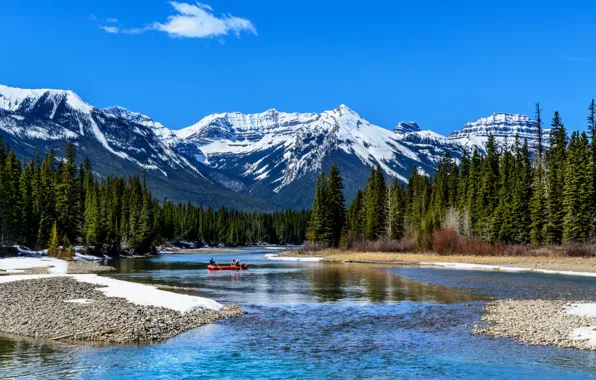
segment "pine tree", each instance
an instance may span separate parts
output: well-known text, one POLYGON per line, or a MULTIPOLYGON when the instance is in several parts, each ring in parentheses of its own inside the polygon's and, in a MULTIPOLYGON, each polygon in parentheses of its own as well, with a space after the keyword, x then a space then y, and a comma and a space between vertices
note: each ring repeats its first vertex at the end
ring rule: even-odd
POLYGON ((591 205, 593 194, 592 180, 593 178, 591 161, 591 155, 588 138, 585 132, 580 136, 578 132, 574 132, 570 140, 567 152, 567 162, 565 168, 565 185, 563 195, 564 217, 563 222, 563 242, 570 242, 586 241, 590 235, 591 229, 591 205))
POLYGON ((536 159, 536 168, 533 177, 533 189, 530 204, 531 227, 530 230, 530 242, 534 244, 542 244, 545 240, 545 228, 547 220, 546 181, 544 167, 540 159, 536 159))
POLYGON ((323 243, 328 244, 332 235, 332 232, 329 227, 330 225, 329 220, 330 220, 328 207, 327 188, 327 179, 324 173, 322 173, 318 178, 315 189, 315 194, 311 211, 311 217, 307 231, 307 239, 312 242, 317 243, 323 243))
POLYGON ((540 104, 539 102, 535 104, 536 111, 535 109, 535 115, 537 127, 537 132, 538 146, 537 151, 538 155, 538 159, 541 159, 543 154, 543 146, 542 125, 542 124, 540 104))
POLYGON ((365 237, 369 240, 375 240, 384 236, 384 230, 386 223, 387 208, 386 207, 386 190, 384 176, 380 164, 376 168, 371 168, 371 173, 364 191, 364 201, 366 212, 365 237))
POLYGON ((3 215, 2 236, 2 243, 5 244, 9 242, 15 244, 19 239, 21 230, 21 226, 20 189, 21 164, 17 159, 15 153, 11 150, 4 160, 3 171, 0 175, 2 190, 3 215))
POLYGON ((474 227, 477 234, 487 241, 491 241, 496 237, 497 232, 491 229, 493 214, 499 202, 498 196, 499 192, 499 155, 495 138, 491 133, 488 138, 486 145, 486 154, 482 160, 482 166, 480 169, 480 181, 477 196, 475 199, 477 218, 474 227))
POLYGON ((58 181, 56 187, 56 213, 58 228, 58 233, 67 237, 70 242, 76 242, 79 235, 78 229, 80 196, 78 188, 77 174, 76 157, 73 144, 69 143, 66 147, 64 161, 60 167, 58 175, 58 181))
POLYGON ((400 239, 404 236, 405 232, 405 190, 395 179, 394 182, 389 186, 387 198, 388 209, 387 222, 387 236, 389 239, 396 240, 400 239))
POLYGON ((58 249, 59 243, 58 239, 57 224, 55 221, 52 227, 49 243, 48 255, 53 256, 58 256, 58 249))
POLYGON ((345 206, 345 199, 343 193, 343 182, 339 170, 335 164, 331 168, 327 180, 327 209, 328 209, 331 226, 330 227, 332 231, 331 241, 333 246, 338 246, 340 241, 341 235, 345 222, 346 213, 345 206))
POLYGON ((496 235, 497 240, 504 242, 509 242, 512 240, 514 233, 513 211, 512 210, 513 203, 514 177, 516 168, 513 156, 509 150, 505 150, 500 161, 500 176, 499 202, 492 218, 492 230, 496 235))
MULTIPOLYGON (((592 188, 596 190, 596 169, 593 168, 596 164, 596 104, 593 98, 588 109, 589 111, 589 115, 587 119, 588 123, 588 132, 590 139, 590 149, 591 155, 590 159, 592 166, 592 171, 593 177, 592 184, 592 188)), ((592 206, 592 219, 596 219, 596 201, 592 206)))
POLYGON ((513 229, 512 242, 521 243, 529 243, 531 226, 532 221, 530 215, 530 209, 529 205, 532 198, 532 174, 531 157, 527 139, 525 139, 523 144, 520 148, 518 139, 517 138, 514 152, 515 160, 515 171, 513 180, 514 182, 512 202, 512 219, 513 229))
POLYGON ((364 194, 362 190, 358 190, 353 200, 348 209, 346 216, 347 233, 347 237, 353 241, 360 241, 364 239, 365 220, 366 214, 364 202, 364 194))
POLYGON ((31 161, 29 165, 24 168, 20 178, 20 202, 19 209, 20 207, 21 230, 19 236, 22 242, 29 246, 35 246, 37 235, 37 229, 39 222, 36 217, 34 207, 33 187, 35 170, 33 161, 31 161))
POLYGON ((40 223, 37 236, 38 246, 46 246, 50 237, 51 232, 56 219, 55 218, 55 183, 56 179, 55 166, 55 158, 54 153, 51 149, 44 159, 40 170, 39 183, 39 190, 40 198, 39 203, 40 223))
POLYGON ((563 235, 563 219, 564 215, 563 202, 563 193, 565 181, 566 145, 567 147, 567 133, 558 112, 556 111, 552 121, 549 141, 550 145, 546 153, 546 165, 548 169, 547 184, 547 218, 545 226, 545 239, 548 244, 557 244, 561 243, 563 235))
POLYGON ((86 188, 85 205, 84 218, 84 222, 85 244, 94 246, 100 244, 100 214, 99 193, 96 182, 87 178, 85 186, 86 188))

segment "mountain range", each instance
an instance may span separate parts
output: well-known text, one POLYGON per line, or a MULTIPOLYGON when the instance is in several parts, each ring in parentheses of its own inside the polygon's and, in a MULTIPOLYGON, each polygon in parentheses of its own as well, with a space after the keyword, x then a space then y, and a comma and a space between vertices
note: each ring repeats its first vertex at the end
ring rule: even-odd
POLYGON ((191 201, 217 207, 223 205, 234 208, 266 210, 309 207, 312 201, 314 183, 321 170, 328 170, 334 162, 338 165, 344 178, 345 194, 348 201, 365 182, 371 166, 379 164, 387 175, 405 183, 415 165, 424 173, 431 174, 447 151, 458 160, 465 150, 482 149, 491 132, 501 144, 512 144, 516 135, 527 139, 532 147, 537 143, 538 123, 523 115, 498 113, 468 124, 447 136, 421 129, 416 122, 400 122, 391 130, 370 123, 355 111, 344 105, 321 113, 283 113, 273 109, 258 114, 226 113, 209 115, 193 125, 180 130, 171 130, 148 116, 119 107, 97 108, 87 103, 72 91, 39 89, 27 90, 0 85, 0 133, 21 158, 30 159, 53 148, 59 156, 67 142, 75 143, 80 160, 87 157, 92 161, 97 175, 103 177, 112 174, 138 175, 145 168, 148 183, 155 195, 178 201, 191 201))

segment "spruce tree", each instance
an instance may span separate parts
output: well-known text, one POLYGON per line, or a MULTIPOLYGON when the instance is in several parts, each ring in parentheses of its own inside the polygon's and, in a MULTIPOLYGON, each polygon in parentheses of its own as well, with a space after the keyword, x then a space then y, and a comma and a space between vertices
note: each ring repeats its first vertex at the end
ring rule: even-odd
POLYGON ((548 169, 547 184, 547 218, 545 226, 545 239, 548 244, 557 244, 561 243, 563 235, 563 220, 564 216, 563 199, 563 195, 565 180, 566 147, 567 143, 567 134, 565 128, 558 112, 555 112, 551 125, 549 144, 549 148, 546 153, 546 165, 548 169))
POLYGON ((79 235, 78 227, 79 225, 79 210, 80 196, 78 186, 77 174, 76 157, 73 144, 69 143, 66 147, 64 161, 61 165, 59 170, 56 188, 56 213, 58 228, 58 233, 67 237, 70 242, 76 242, 79 235))
POLYGON ((54 221, 51 231, 49 243, 48 255, 53 256, 55 256, 54 257, 58 255, 58 248, 59 244, 57 227, 57 223, 55 222, 54 221))
POLYGON ((387 194, 388 213, 387 218, 387 236, 389 239, 396 240, 401 239, 405 233, 405 190, 395 179, 394 182, 389 186, 387 194))
POLYGON ((567 152, 567 162, 565 168, 565 185, 563 195, 564 216, 563 223, 563 242, 581 242, 585 241, 589 238, 591 230, 592 204, 593 193, 591 155, 588 138, 585 132, 580 136, 578 132, 574 132, 570 140, 567 152))
POLYGON ((327 188, 327 179, 324 173, 322 173, 318 178, 315 189, 315 194, 311 211, 311 216, 307 231, 307 239, 312 242, 317 243, 322 243, 329 244, 332 234, 329 221, 330 220, 328 207, 327 188))
POLYGON ((538 158, 541 159, 543 154, 543 146, 542 125, 542 124, 540 104, 539 102, 535 104, 535 114, 537 126, 537 134, 538 146, 537 148, 538 158))
POLYGON ((346 212, 345 207, 345 199, 343 193, 343 182, 339 170, 335 164, 331 168, 327 180, 327 208, 329 213, 329 217, 331 225, 330 227, 332 231, 331 242, 333 246, 338 246, 343 228, 345 223, 345 216, 346 212))

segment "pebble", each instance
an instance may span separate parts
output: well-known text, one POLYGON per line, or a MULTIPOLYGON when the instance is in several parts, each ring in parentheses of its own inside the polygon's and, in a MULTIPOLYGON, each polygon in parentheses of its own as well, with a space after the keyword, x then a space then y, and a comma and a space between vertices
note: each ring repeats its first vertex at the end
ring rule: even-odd
POLYGON ((500 337, 513 338, 521 342, 536 345, 545 345, 566 348, 574 348, 588 350, 596 350, 596 346, 589 345, 588 341, 571 339, 570 334, 576 328, 587 326, 596 326, 596 318, 567 314, 566 311, 572 303, 590 303, 589 301, 547 300, 518 300, 508 299, 489 302, 485 308, 487 314, 481 318, 485 323, 475 328, 472 333, 500 337))
POLYGON ((242 315, 243 313, 238 306, 227 306, 221 311, 202 309, 189 313, 181 313, 177 311, 160 307, 135 305, 122 298, 108 297, 98 290, 98 285, 79 282, 69 277, 55 277, 42 279, 19 281, 0 284, 0 333, 45 339, 72 341, 76 342, 85 341, 126 344, 156 342, 170 338, 183 332, 218 320, 242 315), (84 303, 66 301, 82 299, 94 301, 84 303))

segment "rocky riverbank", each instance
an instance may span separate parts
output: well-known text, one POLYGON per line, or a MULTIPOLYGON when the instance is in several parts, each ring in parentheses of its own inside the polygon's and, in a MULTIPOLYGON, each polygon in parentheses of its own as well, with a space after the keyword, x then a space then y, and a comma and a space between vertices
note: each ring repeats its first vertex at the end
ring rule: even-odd
POLYGON ((190 329, 222 319, 242 315, 241 310, 235 306, 226 306, 220 311, 201 309, 186 313, 162 307, 136 305, 123 298, 108 297, 102 293, 97 285, 80 282, 70 277, 51 277, 40 279, 17 281, 0 284, 0 332, 14 335, 55 340, 78 341, 92 341, 108 343, 146 343, 155 342, 172 337, 190 329))
POLYGON ((591 335, 596 329, 596 317, 579 315, 575 315, 569 312, 581 301, 575 302, 556 300, 515 300, 509 299, 490 302, 486 307, 487 314, 482 318, 485 324, 474 329, 472 333, 501 337, 513 338, 519 341, 535 345, 547 345, 565 348, 574 348, 592 350, 596 350, 594 339, 591 335))

